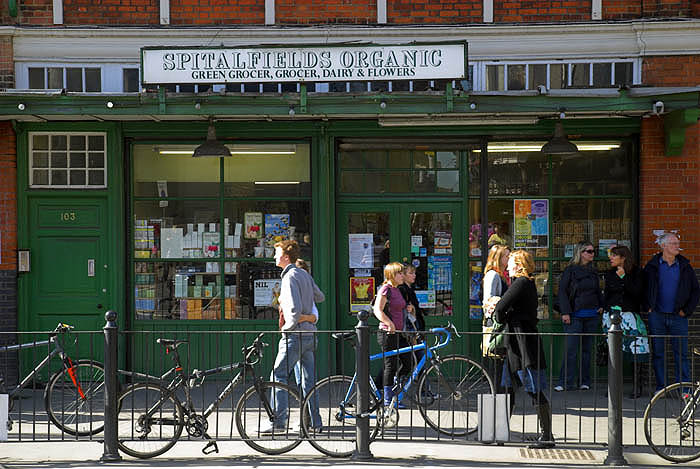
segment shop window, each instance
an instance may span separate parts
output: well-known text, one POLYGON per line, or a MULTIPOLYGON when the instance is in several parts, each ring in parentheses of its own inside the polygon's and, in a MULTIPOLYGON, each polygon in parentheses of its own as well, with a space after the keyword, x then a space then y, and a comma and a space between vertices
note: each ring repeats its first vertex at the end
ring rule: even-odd
POLYGON ((124 68, 122 73, 123 75, 123 92, 140 92, 139 69, 137 68, 124 68))
POLYGON ((289 238, 299 240, 302 258, 313 266, 311 240, 310 161, 309 146, 304 144, 238 144, 229 146, 233 156, 222 161, 218 158, 191 158, 194 145, 134 145, 133 256, 134 309, 137 320, 193 320, 276 319, 281 270, 274 266, 274 243, 289 238))
POLYGON ((106 133, 53 133, 49 134, 37 133, 29 133, 29 185, 33 188, 71 189, 88 188, 105 188, 107 184, 106 163, 106 133))
POLYGON ((552 157, 552 193, 558 195, 610 195, 629 194, 633 192, 634 173, 631 147, 618 141, 604 142, 582 142, 574 141, 581 150, 578 154, 559 157, 552 157))
POLYGON ((516 195, 520 196, 545 194, 547 190, 547 158, 539 151, 543 143, 519 142, 515 143, 495 143, 489 144, 488 153, 488 195, 516 195))
POLYGON ((101 68, 77 67, 28 67, 28 87, 31 89, 65 89, 72 92, 100 92, 102 88, 101 79, 101 68))

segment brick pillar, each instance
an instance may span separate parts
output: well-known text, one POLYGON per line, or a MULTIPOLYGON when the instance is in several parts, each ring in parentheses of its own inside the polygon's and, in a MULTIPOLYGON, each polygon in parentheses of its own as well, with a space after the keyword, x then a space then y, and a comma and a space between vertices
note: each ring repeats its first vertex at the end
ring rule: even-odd
MULTIPOLYGON (((17 306, 17 273, 16 269, 17 231, 17 180, 16 137, 10 121, 2 121, 0 125, 0 270, 0 332, 16 332, 18 327, 17 306)), ((0 370, 6 377, 8 383, 16 383, 18 375, 17 360, 16 354, 4 354, 6 357, 0 357, 0 370)), ((7 343, 16 341, 15 335, 0 335, 0 343, 7 343)))
POLYGON ((2 90, 15 87, 13 46, 13 38, 9 35, 4 37, 0 37, 0 89, 2 90))

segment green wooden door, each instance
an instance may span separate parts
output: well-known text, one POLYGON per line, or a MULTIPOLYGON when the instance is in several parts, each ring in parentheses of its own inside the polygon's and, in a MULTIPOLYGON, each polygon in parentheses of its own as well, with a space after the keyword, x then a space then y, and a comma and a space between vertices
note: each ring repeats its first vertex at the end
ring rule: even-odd
MULTIPOLYGON (((361 309, 369 309, 369 303, 383 279, 383 266, 394 261, 413 264, 417 270, 416 287, 426 301, 422 309, 427 313, 426 320, 427 327, 445 326, 449 321, 462 331, 468 316, 468 303, 464 298, 463 274, 465 267, 463 245, 457 240, 465 239, 462 232, 461 207, 459 203, 432 202, 388 203, 383 201, 376 203, 343 203, 338 206, 337 217, 338 248, 337 267, 337 310, 339 314, 338 323, 340 328, 351 329, 357 323, 356 312, 361 309)), ((460 351, 461 346, 454 345, 453 352, 460 351)), ((372 318, 370 324, 376 327, 377 321, 372 318)))
MULTIPOLYGON (((105 324, 104 313, 112 306, 112 294, 109 290, 110 278, 113 274, 109 257, 113 241, 107 230, 107 203, 105 198, 80 198, 38 197, 29 199, 29 240, 31 271, 23 274, 22 284, 26 290, 22 295, 26 302, 22 316, 25 320, 24 330, 52 330, 59 321, 75 326, 75 331, 100 330, 105 324)), ((88 353, 93 346, 99 355, 104 345, 100 342, 91 345, 88 336, 80 337, 81 349, 88 353)))

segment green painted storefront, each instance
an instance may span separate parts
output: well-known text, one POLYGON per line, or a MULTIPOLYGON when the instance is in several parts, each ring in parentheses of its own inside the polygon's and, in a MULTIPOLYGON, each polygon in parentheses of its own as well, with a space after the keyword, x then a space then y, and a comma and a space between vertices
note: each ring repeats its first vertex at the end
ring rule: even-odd
MULTIPOLYGON (((120 328, 136 331, 276 330, 276 319, 267 313, 254 315, 253 299, 247 297, 249 317, 231 319, 227 301, 220 301, 207 319, 137 314, 138 287, 161 266, 217 264, 219 272, 194 272, 189 279, 198 287, 197 275, 220 278, 208 286, 223 298, 229 266, 252 273, 272 264, 270 257, 256 257, 244 248, 227 250, 226 241, 244 213, 276 213, 286 207, 299 218, 312 238, 312 273, 328 299, 319 306, 322 330, 350 329, 357 321, 350 311, 350 277, 376 277, 376 271, 349 266, 349 235, 381 230, 381 242, 390 241, 390 260, 427 262, 427 255, 450 257, 450 287, 428 317, 428 325, 438 326, 450 321, 463 331, 480 331, 481 324, 469 302, 488 241, 486 226, 511 221, 514 199, 540 199, 548 201, 548 245, 534 251, 540 272, 542 331, 561 331, 550 307, 557 276, 567 260, 566 247, 578 233, 557 232, 559 225, 578 219, 625 220, 625 238, 638 253, 638 141, 641 119, 658 96, 619 91, 602 97, 538 96, 532 94, 470 95, 451 91, 422 93, 311 94, 265 95, 232 94, 199 96, 161 93, 109 96, 1 96, 0 111, 17 122, 19 246, 32 252, 32 270, 18 275, 20 330, 47 330, 59 320, 75 324, 81 330, 99 330, 107 308, 118 311, 120 328), (225 143, 255 146, 289 145, 305 149, 308 177, 289 191, 254 187, 253 182, 238 184, 240 158, 186 160, 178 177, 199 162, 208 168, 207 194, 196 193, 198 186, 182 181, 164 197, 157 192, 158 166, 146 168, 142 154, 161 148, 196 145, 204 141, 209 116, 215 120, 217 138, 225 143), (84 137, 106 156, 106 189, 30 188, 30 173, 36 170, 37 141, 51 135, 84 137), (180 224, 198 224, 199 213, 210 214, 223 246, 214 257, 142 257, 135 245, 138 240, 136 221, 178 209, 180 224), (579 143, 614 142, 617 149, 585 152, 576 164, 593 172, 591 181, 579 178, 568 164, 529 150, 499 150, 497 145, 547 141, 554 132, 554 124, 565 108, 570 118, 563 120, 568 136, 579 143), (606 160, 623 162, 621 167, 605 166, 606 160), (449 252, 437 247, 439 239, 449 244, 449 252), (140 184, 143 172, 153 175, 140 184)), ((697 115, 698 92, 679 92, 663 96, 667 111, 667 153, 683 148, 682 131, 697 115)), ((202 352, 197 360, 214 364, 221 352, 215 340, 193 344, 202 352)), ((338 360, 334 346, 323 342, 320 369, 332 368, 338 360)), ((130 360, 147 346, 136 340, 121 348, 123 359, 130 360)), ((461 342, 462 353, 478 354, 477 337, 461 342)), ((182 305, 190 291, 171 303, 182 305)))

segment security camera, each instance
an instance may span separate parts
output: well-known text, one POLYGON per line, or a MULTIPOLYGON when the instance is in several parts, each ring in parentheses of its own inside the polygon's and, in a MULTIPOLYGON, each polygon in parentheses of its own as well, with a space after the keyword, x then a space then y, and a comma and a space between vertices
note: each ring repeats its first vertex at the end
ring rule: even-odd
POLYGON ((653 108, 653 113, 656 115, 662 114, 664 111, 665 107, 663 102, 662 101, 658 101, 654 103, 653 108))

